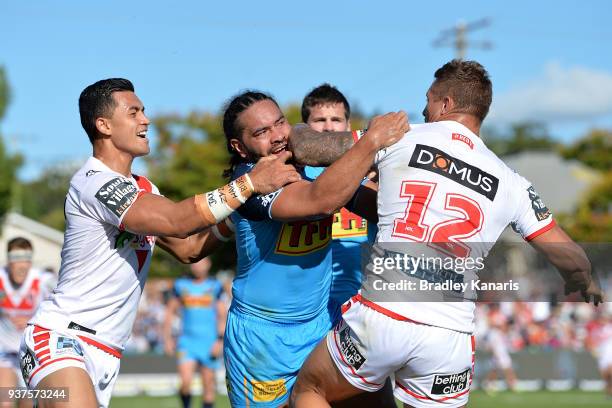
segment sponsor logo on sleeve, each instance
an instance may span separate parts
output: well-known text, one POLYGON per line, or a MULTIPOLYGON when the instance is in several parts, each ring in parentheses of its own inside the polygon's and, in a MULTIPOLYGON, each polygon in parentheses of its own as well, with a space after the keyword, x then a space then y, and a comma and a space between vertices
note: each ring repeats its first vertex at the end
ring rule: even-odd
POLYGON ((23 378, 27 380, 30 374, 36 366, 34 355, 31 350, 27 348, 25 353, 21 357, 20 362, 22 374, 23 378))
POLYGON ((480 194, 493 201, 496 195, 499 184, 499 179, 491 174, 480 169, 452 156, 443 151, 433 147, 425 145, 417 144, 410 160, 409 165, 411 167, 418 168, 438 174, 462 185, 480 194))
POLYGON ((338 332, 339 345, 341 352, 345 359, 348 364, 357 370, 365 363, 366 359, 360 352, 357 348, 352 341, 350 334, 350 326, 346 326, 338 332))
POLYGON ((86 177, 90 177, 90 176, 100 172, 101 171, 94 170, 90 170, 86 172, 86 177))
POLYGON ((136 198, 138 194, 138 189, 129 180, 118 177, 109 181, 100 188, 94 196, 112 212, 119 217, 122 215, 136 198))
POLYGON ((435 375, 434 377, 431 394, 436 395, 446 395, 455 394, 467 390, 470 373, 470 369, 468 369, 460 374, 442 375, 435 375))
POLYGON ((536 217, 539 222, 547 218, 551 215, 551 212, 543 202, 535 190, 533 186, 530 186, 527 190, 529 197, 531 201, 532 208, 536 217))

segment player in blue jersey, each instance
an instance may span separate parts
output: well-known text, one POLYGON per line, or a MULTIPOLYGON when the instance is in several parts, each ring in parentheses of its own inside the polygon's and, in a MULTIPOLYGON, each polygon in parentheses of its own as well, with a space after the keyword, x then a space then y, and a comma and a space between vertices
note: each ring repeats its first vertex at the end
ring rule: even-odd
POLYGON ((201 375, 203 408, 212 408, 215 400, 215 381, 214 370, 218 369, 222 350, 226 316, 226 307, 221 298, 223 291, 221 283, 216 279, 208 276, 212 264, 208 257, 190 266, 192 277, 177 279, 172 290, 173 295, 168 301, 164 326, 164 342, 166 354, 172 355, 176 353, 178 360, 178 371, 180 379, 180 388, 179 393, 184 408, 189 408, 191 399, 191 384, 195 370, 199 365, 201 375), (172 324, 175 315, 180 309, 181 314, 182 330, 177 342, 175 342, 172 333, 172 324))
MULTIPOLYGON (((369 225, 366 220, 343 207, 333 216, 332 233, 332 250, 333 254, 331 294, 332 301, 339 307, 352 296, 356 294, 361 284, 361 245, 367 241, 369 225)), ((326 83, 315 88, 306 95, 302 103, 301 110, 302 121, 318 132, 342 132, 351 130, 350 119, 350 106, 344 95, 338 89, 326 83)), ((320 167, 306 167, 305 172, 308 177, 315 178, 325 169, 320 167)))
MULTIPOLYGON (((236 242, 238 258, 237 272, 233 285, 233 298, 228 317, 224 347, 230 401, 234 407, 272 407, 285 406, 297 374, 307 355, 330 327, 334 318, 328 304, 331 281, 331 254, 330 247, 332 214, 349 201, 369 169, 378 150, 398 140, 409 128, 405 112, 389 114, 373 119, 368 132, 345 156, 325 171, 312 183, 302 171, 302 180, 270 194, 248 200, 232 218, 236 228, 236 242)), ((224 128, 232 165, 225 175, 235 178, 249 171, 258 158, 281 153, 286 150, 291 128, 277 104, 270 96, 259 92, 245 92, 235 97, 228 105, 224 114, 224 128)))
MULTIPOLYGON (((343 207, 334 215, 332 227, 332 279, 330 297, 332 308, 336 310, 359 291, 362 275, 361 269, 362 245, 375 242, 376 223, 370 223, 364 218, 343 207)), ((350 105, 345 96, 335 86, 325 83, 310 91, 303 100, 301 108, 302 121, 318 132, 342 132, 351 130, 350 117, 350 105)), ((394 406, 394 400, 392 386, 390 381, 386 381, 385 386, 374 393, 366 393, 347 400, 342 406, 353 407, 362 406, 366 407, 375 406, 379 407, 394 406)), ((315 178, 323 172, 324 167, 313 167, 307 166, 304 173, 311 178, 315 178)), ((377 184, 367 181, 370 187, 376 190, 377 184)), ((333 315, 339 316, 339 311, 333 315)))

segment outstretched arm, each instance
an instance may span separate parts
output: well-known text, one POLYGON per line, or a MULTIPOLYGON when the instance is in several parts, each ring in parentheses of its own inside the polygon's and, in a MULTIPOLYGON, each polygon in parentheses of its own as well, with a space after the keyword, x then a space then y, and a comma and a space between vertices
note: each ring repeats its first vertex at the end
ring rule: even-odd
POLYGON ((300 220, 310 217, 319 217, 332 214, 349 201, 372 165, 377 151, 400 140, 409 129, 406 115, 403 111, 376 117, 371 123, 370 129, 366 135, 361 139, 337 161, 331 165, 312 183, 304 181, 290 185, 284 188, 272 205, 272 217, 277 220, 284 221, 300 220))
POLYGON ((597 283, 591 276, 591 265, 583 249, 574 242, 559 226, 555 225, 552 229, 534 238, 530 243, 534 248, 546 256, 546 257, 558 270, 565 281, 565 287, 566 295, 579 290, 586 303, 592 299, 594 304, 597 305, 602 302, 602 293, 597 283))
POLYGON ((213 191, 195 196, 176 203, 164 197, 153 194, 145 194, 133 202, 123 219, 123 224, 128 231, 139 234, 183 238, 201 231, 218 223, 227 217, 253 194, 265 194, 279 189, 288 183, 297 181, 301 178, 293 166, 284 163, 292 156, 288 151, 281 154, 261 159, 248 176, 242 176, 236 180, 213 191))
POLYGON ((357 140, 357 136, 356 132, 318 132, 312 129, 308 125, 302 124, 298 124, 292 128, 288 142, 289 150, 293 152, 293 156, 295 161, 300 164, 316 167, 325 167, 329 166, 353 146, 357 140))
POLYGON ((209 255, 224 242, 228 241, 233 234, 233 226, 229 226, 231 222, 228 217, 220 223, 186 238, 177 238, 160 236, 156 242, 163 249, 172 255, 179 261, 183 263, 194 263, 209 255))

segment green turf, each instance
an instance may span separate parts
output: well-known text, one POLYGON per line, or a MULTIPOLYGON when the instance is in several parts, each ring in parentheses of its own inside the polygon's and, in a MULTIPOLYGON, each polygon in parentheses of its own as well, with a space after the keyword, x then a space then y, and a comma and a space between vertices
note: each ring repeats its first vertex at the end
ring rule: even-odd
MULTIPOLYGON (((480 391, 473 391, 470 396, 468 407, 473 408, 554 408, 571 408, 582 407, 587 408, 608 407, 612 406, 612 401, 605 398, 603 392, 585 392, 579 391, 557 392, 521 392, 515 393, 501 392, 493 396, 489 396, 480 391)), ((113 398, 111 402, 111 408, 180 408, 180 403, 177 397, 149 397, 142 396, 138 397, 113 398)), ((230 407, 227 397, 219 397, 214 408, 226 408, 230 407)), ((201 408, 199 397, 194 397, 192 401, 192 408, 201 408)))

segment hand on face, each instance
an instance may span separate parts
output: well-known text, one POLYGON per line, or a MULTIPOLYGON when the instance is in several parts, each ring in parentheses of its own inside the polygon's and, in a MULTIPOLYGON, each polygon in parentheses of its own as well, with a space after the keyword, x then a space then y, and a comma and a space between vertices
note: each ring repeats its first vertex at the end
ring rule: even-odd
POLYGON ((255 193, 262 194, 267 194, 277 190, 289 183, 298 181, 302 178, 293 165, 286 164, 286 161, 292 157, 292 153, 288 151, 283 151, 278 154, 261 158, 249 174, 255 193))

